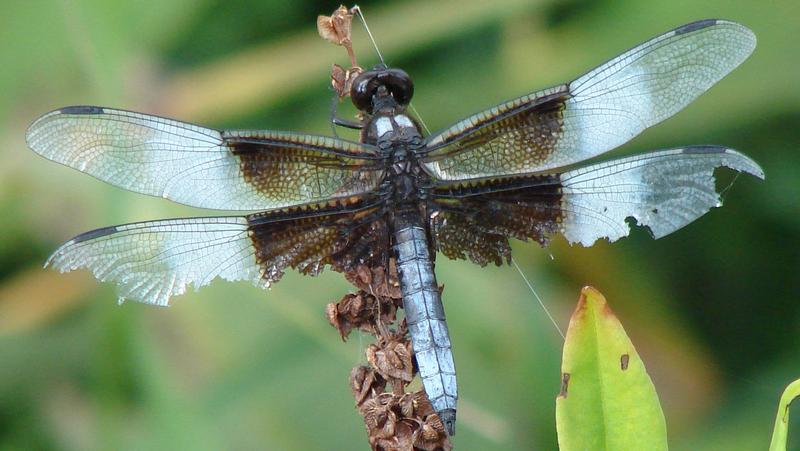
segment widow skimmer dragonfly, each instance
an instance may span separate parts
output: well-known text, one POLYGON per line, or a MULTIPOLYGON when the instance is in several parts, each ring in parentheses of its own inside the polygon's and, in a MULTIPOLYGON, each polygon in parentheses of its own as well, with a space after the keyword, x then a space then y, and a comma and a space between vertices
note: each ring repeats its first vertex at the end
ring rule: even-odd
POLYGON ((64 243, 46 262, 64 272, 87 267, 99 280, 117 283, 120 298, 167 306, 171 297, 208 284, 214 279, 247 280, 263 288, 279 280, 288 267, 314 276, 327 267, 346 273, 361 265, 387 268, 393 259, 398 271, 408 327, 424 389, 449 434, 454 434, 457 393, 455 371, 447 325, 433 266, 436 252, 482 265, 511 261, 510 239, 533 240, 545 247, 552 236, 560 234, 569 242, 589 246, 602 237, 613 242, 629 233, 628 217, 660 238, 686 225, 721 203, 715 188, 714 169, 723 166, 764 179, 763 170, 751 159, 727 147, 704 145, 661 150, 583 166, 574 165, 618 147, 645 130, 678 112, 745 60, 756 46, 755 36, 748 28, 728 20, 703 20, 684 25, 641 44, 568 83, 519 97, 468 117, 427 137, 406 110, 414 92, 411 80, 403 70, 378 66, 362 74, 352 83, 351 98, 363 115, 360 142, 290 132, 217 130, 159 117, 97 106, 69 106, 36 119, 27 132, 27 144, 40 155, 126 189, 202 208, 258 211, 247 215, 168 219, 111 226, 84 233, 64 243))

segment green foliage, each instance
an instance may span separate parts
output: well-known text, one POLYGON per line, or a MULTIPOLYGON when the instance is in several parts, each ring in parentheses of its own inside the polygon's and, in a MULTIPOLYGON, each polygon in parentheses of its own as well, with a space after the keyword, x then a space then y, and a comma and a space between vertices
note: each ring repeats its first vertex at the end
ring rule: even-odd
POLYGON ((800 378, 787 386, 782 395, 779 403, 772 437, 769 449, 771 451, 785 451, 787 443, 789 416, 789 407, 793 400, 800 396, 800 378))
POLYGON ((556 421, 560 451, 585 450, 667 450, 667 440, 665 420, 655 389, 641 359, 622 326, 600 292, 591 287, 585 287, 581 292, 578 304, 571 318, 563 350, 561 391, 556 401, 556 421))

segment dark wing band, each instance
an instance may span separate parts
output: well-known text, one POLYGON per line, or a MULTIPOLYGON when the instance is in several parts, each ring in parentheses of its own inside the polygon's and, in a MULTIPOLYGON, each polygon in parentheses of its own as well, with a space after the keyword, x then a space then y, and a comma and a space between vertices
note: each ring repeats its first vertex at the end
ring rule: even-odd
POLYGON ((185 292, 188 284, 198 289, 218 277, 232 281, 245 280, 264 288, 279 279, 288 267, 306 274, 316 275, 328 264, 338 271, 352 270, 355 265, 384 263, 389 260, 384 251, 388 249, 386 223, 378 213, 379 206, 345 211, 316 212, 312 214, 301 212, 291 216, 263 213, 242 217, 218 217, 177 219, 142 222, 103 228, 80 235, 62 245, 46 263, 64 272, 82 268, 90 269, 97 279, 117 283, 120 301, 127 299, 158 305, 167 305, 171 297, 185 292))
POLYGON ((333 197, 344 197, 370 192, 380 184, 383 167, 375 152, 367 146, 331 138, 299 134, 264 131, 238 131, 222 132, 155 116, 100 107, 67 107, 44 115, 31 125, 27 133, 27 142, 32 149, 44 157, 87 173, 99 179, 128 190, 165 198, 196 207, 230 210, 263 210, 323 201, 333 197))
POLYGON ((467 258, 478 264, 499 263, 511 257, 507 238, 532 239, 545 246, 550 236, 560 233, 570 242, 590 246, 598 239, 605 238, 612 242, 629 234, 630 228, 626 218, 634 218, 639 225, 647 227, 655 238, 660 238, 685 226, 721 203, 715 188, 714 169, 723 166, 761 178, 765 176, 761 168, 749 158, 733 150, 714 146, 697 146, 649 153, 601 163, 557 174, 482 181, 450 188, 442 188, 434 195, 431 222, 436 248, 450 258, 467 258))
POLYGON ((455 180, 542 172, 580 162, 616 148, 650 127, 677 113, 744 61, 755 48, 756 38, 748 28, 736 23, 720 20, 705 20, 685 25, 648 41, 611 60, 568 84, 518 98, 467 118, 428 139, 428 146, 431 150, 424 161, 429 173, 441 180, 455 180))

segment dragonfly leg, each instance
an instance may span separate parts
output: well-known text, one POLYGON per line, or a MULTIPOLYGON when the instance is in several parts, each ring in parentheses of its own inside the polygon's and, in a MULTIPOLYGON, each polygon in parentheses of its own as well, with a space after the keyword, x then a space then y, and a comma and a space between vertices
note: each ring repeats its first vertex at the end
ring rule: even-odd
POLYGON ((331 128, 333 135, 337 138, 339 138, 336 128, 336 126, 339 126, 351 129, 359 130, 363 128, 363 124, 359 122, 345 119, 339 117, 337 112, 338 108, 339 98, 337 94, 334 94, 331 107, 331 112, 330 116, 331 128))

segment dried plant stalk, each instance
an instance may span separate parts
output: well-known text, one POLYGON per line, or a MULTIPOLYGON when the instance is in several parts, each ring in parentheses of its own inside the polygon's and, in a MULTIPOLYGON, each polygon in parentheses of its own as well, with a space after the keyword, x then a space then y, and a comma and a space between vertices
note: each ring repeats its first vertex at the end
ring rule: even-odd
POLYGON ((359 66, 353 49, 351 37, 352 11, 343 6, 341 6, 330 16, 319 15, 317 19, 317 27, 319 35, 324 39, 334 44, 342 46, 346 49, 350 60, 351 67, 346 69, 336 64, 332 65, 331 83, 333 88, 338 94, 340 100, 349 96, 353 80, 364 71, 360 66, 359 66))
POLYGON ((338 303, 331 303, 325 308, 329 321, 338 331, 344 341, 353 330, 360 330, 375 336, 377 340, 365 349, 367 365, 354 368, 351 372, 350 383, 358 411, 364 419, 371 448, 376 451, 451 450, 452 446, 442 423, 430 404, 424 390, 406 393, 405 389, 412 380, 417 370, 404 319, 398 323, 396 313, 403 306, 395 265, 391 262, 388 268, 369 268, 364 265, 345 275, 359 289, 357 293, 345 295, 338 303))

